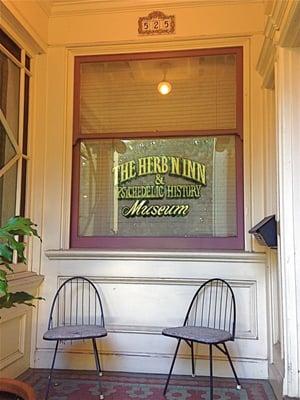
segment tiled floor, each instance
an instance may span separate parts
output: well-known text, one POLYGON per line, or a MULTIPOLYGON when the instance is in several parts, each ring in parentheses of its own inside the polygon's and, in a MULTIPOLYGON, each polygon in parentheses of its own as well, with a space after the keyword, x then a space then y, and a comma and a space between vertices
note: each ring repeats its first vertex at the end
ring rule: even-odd
MULTIPOLYGON (((166 375, 146 374, 140 374, 109 372, 105 372, 101 378, 103 393, 106 400, 163 400, 163 390, 166 378, 166 375)), ((99 399, 98 393, 98 379, 93 371, 77 371, 55 370, 53 377, 53 383, 50 394, 49 400, 94 400, 99 399)), ((214 378, 214 400, 276 400, 269 382, 262 380, 242 380, 242 389, 237 391, 234 379, 224 378, 214 378)), ((172 376, 166 398, 169 400, 209 400, 209 382, 207 377, 172 376)), ((34 369, 30 369, 19 378, 29 383, 35 388, 37 395, 37 400, 43 400, 47 382, 48 370, 34 369)))

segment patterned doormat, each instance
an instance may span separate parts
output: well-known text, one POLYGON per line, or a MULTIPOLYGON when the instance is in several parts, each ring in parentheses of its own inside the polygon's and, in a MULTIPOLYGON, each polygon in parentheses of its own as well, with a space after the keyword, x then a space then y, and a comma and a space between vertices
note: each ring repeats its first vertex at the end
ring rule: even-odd
MULTIPOLYGON (((163 396, 163 390, 166 379, 166 375, 146 374, 139 374, 115 372, 104 372, 101 381, 105 400, 166 400, 163 396)), ((91 371, 83 371, 55 370, 53 374, 53 382, 49 398, 49 400, 99 400, 98 387, 96 374, 91 371)), ((234 379, 224 378, 214 378, 214 400, 276 400, 270 385, 267 381, 261 380, 241 380, 242 389, 237 391, 234 379)), ((209 400, 209 381, 207 377, 198 377, 194 378, 187 376, 182 376, 174 375, 171 378, 166 398, 169 400, 209 400)), ((48 370, 38 369, 30 369, 18 378, 30 384, 34 387, 37 394, 37 400, 43 400, 47 382, 48 370)))

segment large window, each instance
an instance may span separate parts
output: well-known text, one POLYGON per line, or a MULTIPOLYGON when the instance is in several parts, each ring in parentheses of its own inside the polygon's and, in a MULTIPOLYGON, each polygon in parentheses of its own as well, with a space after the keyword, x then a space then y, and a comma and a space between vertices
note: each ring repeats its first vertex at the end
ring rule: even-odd
POLYGON ((242 114, 242 51, 239 47, 199 51, 84 57, 75 57, 73 179, 71 247, 149 249, 243 249, 242 114), (159 89, 164 81, 169 93, 163 95, 159 89))
POLYGON ((30 67, 31 61, 29 55, 2 30, 0 28, 0 226, 6 222, 10 217, 17 215, 24 215, 25 209, 25 200, 27 157, 28 117, 29 92, 30 76, 30 67))

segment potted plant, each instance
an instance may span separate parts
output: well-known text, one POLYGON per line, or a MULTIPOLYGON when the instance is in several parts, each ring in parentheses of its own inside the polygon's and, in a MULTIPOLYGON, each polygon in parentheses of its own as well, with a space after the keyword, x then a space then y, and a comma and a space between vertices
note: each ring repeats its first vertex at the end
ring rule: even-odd
MULTIPOLYGON (((7 277, 7 272, 13 272, 13 266, 15 265, 15 261, 19 262, 26 263, 25 248, 25 242, 22 240, 18 241, 16 236, 23 238, 26 236, 34 236, 40 238, 36 229, 36 225, 28 218, 17 216, 12 218, 2 227, 0 227, 0 309, 14 307, 19 304, 24 304, 28 306, 34 306, 33 302, 34 300, 43 299, 40 297, 36 297, 24 291, 11 293, 9 289, 9 283, 7 277)), ((36 398, 33 389, 26 383, 13 379, 0 378, 0 394, 4 392, 15 394, 25 400, 35 400, 36 398)))

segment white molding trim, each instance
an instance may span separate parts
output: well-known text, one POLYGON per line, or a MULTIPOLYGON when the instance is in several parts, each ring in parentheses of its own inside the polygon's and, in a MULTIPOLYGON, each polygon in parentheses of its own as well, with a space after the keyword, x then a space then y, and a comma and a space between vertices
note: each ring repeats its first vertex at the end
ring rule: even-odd
POLYGON ((276 47, 273 42, 270 38, 266 37, 264 40, 262 48, 257 65, 257 69, 263 78, 263 87, 267 89, 274 89, 274 67, 276 55, 276 47))
MULTIPOLYGON (((73 124, 73 88, 74 56, 102 54, 123 54, 151 52, 164 51, 169 51, 226 47, 239 46, 243 47, 244 53, 244 134, 244 143, 250 140, 250 105, 248 100, 250 89, 250 63, 251 57, 250 53, 251 43, 251 38, 256 35, 261 35, 262 32, 252 32, 248 34, 236 34, 227 36, 217 35, 213 37, 203 36, 204 37, 195 36, 167 38, 162 39, 156 38, 143 38, 137 44, 137 40, 115 41, 111 41, 88 44, 80 43, 69 43, 64 45, 60 44, 56 47, 53 43, 49 48, 63 48, 66 52, 67 63, 64 93, 67 99, 66 111, 63 123, 65 135, 63 135, 63 160, 64 170, 62 202, 62 220, 59 249, 50 249, 46 250, 46 254, 49 259, 60 256, 53 253, 64 249, 68 252, 69 242, 70 207, 65 205, 70 203, 71 196, 72 146, 71 146, 73 134, 72 128, 73 124)), ((246 151, 244 155, 244 204, 251 204, 250 181, 250 153, 246 151)), ((245 252, 253 250, 251 237, 248 234, 248 230, 252 225, 252 208, 245 209, 244 213, 245 227, 244 225, 245 243, 245 252)), ((72 259, 93 259, 98 257, 89 258, 90 251, 80 254, 78 252, 66 254, 66 258, 77 257, 72 259)), ((114 256, 120 252, 116 251, 100 257, 99 259, 105 259, 109 258, 116 259, 114 256)), ((56 259, 65 259, 62 252, 61 257, 56 259)), ((150 259, 148 255, 144 259, 150 259)), ((187 261, 192 259, 188 256, 187 261)), ((117 256, 120 260, 122 256, 117 256)), ((143 259, 139 255, 139 259, 143 259)))
MULTIPOLYGON (((99 341, 99 350, 101 363, 106 371, 126 371, 150 373, 168 373, 173 353, 157 353, 135 352, 116 350, 117 351, 101 350, 102 345, 99 341)), ((56 368, 71 369, 83 369, 83 357, 84 359, 84 369, 94 369, 94 360, 91 348, 85 350, 81 349, 76 350, 70 346, 67 352, 62 348, 58 350, 57 357, 56 368)), ((237 357, 231 354, 231 357, 235 364, 239 377, 243 378, 262 379, 267 379, 268 375, 267 366, 267 359, 262 358, 244 357, 237 357)), ((35 367, 38 368, 49 368, 53 357, 54 349, 48 348, 46 349, 37 349, 35 367)), ((232 377, 232 372, 228 363, 223 357, 216 353, 214 356, 214 371, 219 376, 228 376, 232 377)), ((174 373, 186 375, 190 375, 190 356, 179 352, 174 373)), ((196 371, 197 375, 207 375, 208 358, 205 354, 208 350, 204 349, 205 353, 197 356, 196 371)))
POLYGON ((38 288, 42 282, 44 278, 44 276, 36 274, 35 272, 27 271, 23 272, 21 272, 9 274, 7 275, 9 287, 10 290, 30 290, 28 289, 34 290, 38 288))
POLYGON ((0 323, 0 327, 2 323, 3 325, 8 321, 19 320, 18 339, 18 347, 11 353, 5 357, 1 359, 0 360, 0 371, 12 364, 23 357, 25 352, 25 337, 26 333, 27 315, 24 311, 19 312, 15 313, 10 317, 12 318, 1 318, 0 323))
MULTIPOLYGON (((239 0, 170 0, 162 0, 164 1, 156 0, 139 0, 138 2, 135 0, 86 0, 84 2, 81 0, 63 0, 57 1, 53 0, 52 3, 50 19, 51 18, 73 15, 86 15, 90 14, 93 15, 101 13, 106 13, 138 11, 147 11, 155 9, 160 9, 160 10, 184 8, 205 7, 231 6, 240 5, 241 1, 239 0)), ((247 4, 263 3, 263 0, 243 0, 243 3, 247 4)))
POLYGON ((263 86, 268 89, 274 89, 274 65, 276 60, 277 48, 278 46, 287 47, 295 47, 300 46, 300 1, 277 1, 275 0, 270 14, 268 15, 264 33, 265 38, 257 66, 257 70, 263 76, 263 86))
MULTIPOLYGON (((148 326, 144 325, 145 326, 135 325, 127 325, 107 324, 106 327, 108 333, 125 334, 153 335, 161 335, 162 331, 166 326, 151 326, 153 325, 148 326)), ((235 338, 237 340, 258 340, 257 332, 256 332, 251 329, 250 331, 237 331, 235 338)), ((256 329, 256 326, 253 327, 256 329)))
POLYGON ((265 29, 265 36, 268 37, 273 38, 276 33, 276 32, 280 27, 286 10, 288 6, 288 1, 275 1, 277 0, 273 1, 271 12, 268 17, 265 29))
POLYGON ((299 327, 299 288, 297 284, 299 280, 299 241, 300 235, 299 222, 299 200, 300 196, 299 185, 299 126, 300 120, 299 116, 300 94, 299 85, 295 84, 299 75, 300 55, 299 49, 288 49, 280 47, 278 51, 278 59, 276 72, 276 77, 278 120, 277 128, 278 144, 279 197, 280 237, 279 245, 281 269, 283 309, 284 353, 284 366, 285 374, 284 378, 283 395, 300 398, 299 375, 300 360, 299 355, 300 344, 299 327))
POLYGON ((262 48, 257 65, 258 72, 262 75, 263 79, 263 87, 270 89, 274 89, 274 67, 276 52, 276 33, 280 28, 283 18, 285 12, 287 7, 288 1, 273 1, 272 7, 270 13, 267 18, 265 26, 264 35, 265 37, 262 48))
MULTIPOLYGON (((205 282, 208 279, 200 278, 196 278, 166 277, 156 277, 134 276, 136 277, 128 276, 94 276, 88 275, 89 279, 90 279, 96 284, 125 284, 164 285, 175 285, 194 286, 198 286, 205 282)), ((229 278, 227 280, 229 284, 233 287, 250 287, 256 284, 256 280, 251 280, 233 279, 229 278)), ((58 286, 73 275, 62 275, 58 277, 58 286)))
POLYGON ((41 1, 37 1, 37 5, 41 8, 48 18, 51 16, 51 12, 52 6, 53 1, 45 0, 39 0, 41 1))
POLYGON ((239 46, 247 47, 249 38, 258 35, 262 35, 263 31, 252 31, 250 32, 241 32, 225 34, 203 35, 198 35, 166 37, 156 37, 152 36, 148 37, 142 37, 138 40, 120 40, 116 41, 112 40, 108 41, 82 42, 77 42, 59 43, 51 42, 49 45, 50 48, 65 48, 72 51, 73 56, 104 54, 139 53, 149 52, 182 50, 197 49, 239 46))
MULTIPOLYGON (((127 284, 150 285, 175 285, 194 286, 198 287, 208 279, 198 278, 164 277, 152 277, 138 276, 134 277, 130 276, 92 276, 88 275, 89 279, 93 281, 96 285, 99 284, 127 284)), ((230 278, 226 281, 233 287, 245 287, 249 288, 256 284, 256 280, 252 280, 232 279, 230 278)), ((62 283, 67 279, 71 277, 71 275, 58 276, 58 286, 62 283)))
MULTIPOLYGON (((103 356, 121 356, 138 357, 161 358, 172 359, 175 353, 168 353, 133 351, 125 351, 117 350, 119 351, 100 350, 99 353, 103 356)), ((58 350, 58 354, 71 354, 75 355, 78 354, 91 355, 93 358, 93 353, 92 349, 82 348, 77 348, 70 346, 65 350, 63 342, 58 350)), ((234 362, 255 362, 259 360, 262 361, 267 361, 263 358, 245 357, 239 357, 232 355, 230 355, 234 362)), ((186 353, 178 353, 177 359, 186 360, 190 361, 190 353, 189 351, 186 353)), ((223 356, 219 352, 214 355, 214 362, 223 361, 227 361, 227 357, 223 356)), ((200 354, 195 352, 195 359, 200 360, 209 360, 209 356, 204 354, 200 354)), ((48 348, 38 349, 38 351, 49 352, 53 353, 53 349, 49 347, 48 348)))
MULTIPOLYGON (((119 285, 154 285, 181 286, 198 287, 206 281, 206 279, 200 278, 183 278, 177 277, 173 278, 157 277, 144 277, 104 276, 89 276, 89 277, 95 285, 101 284, 102 285, 108 284, 119 285)), ((250 329, 246 331, 237 331, 236 335, 236 339, 258 340, 258 328, 257 324, 258 319, 257 310, 257 282, 254 280, 250 280, 232 279, 230 278, 226 280, 231 286, 233 288, 249 289, 250 329)), ((140 334, 145 334, 156 335, 161 334, 161 332, 164 327, 159 326, 139 325, 133 324, 129 325, 121 324, 107 324, 108 332, 115 333, 140 334)), ((71 277, 70 275, 58 277, 58 287, 67 279, 71 277)))
POLYGON ((116 260, 149 260, 172 261, 218 262, 243 263, 259 263, 265 265, 266 257, 265 253, 243 252, 218 252, 214 253, 210 252, 183 252, 169 251, 165 252, 161 251, 140 251, 108 250, 100 250, 74 249, 64 250, 60 249, 54 250, 50 249, 45 251, 45 255, 51 260, 96 260, 94 259, 103 260, 109 259, 116 260))
POLYGON ((47 49, 47 44, 40 36, 32 27, 28 21, 20 14, 14 6, 12 1, 6 1, 5 3, 1 0, 0 0, 1 14, 2 19, 1 23, 6 31, 11 34, 15 41, 23 47, 29 50, 30 55, 45 53, 47 49))
POLYGON ((281 31, 281 34, 279 40, 279 44, 284 47, 296 47, 300 46, 300 22, 299 24, 300 18, 300 1, 293 1, 290 8, 286 18, 285 23, 281 31))

